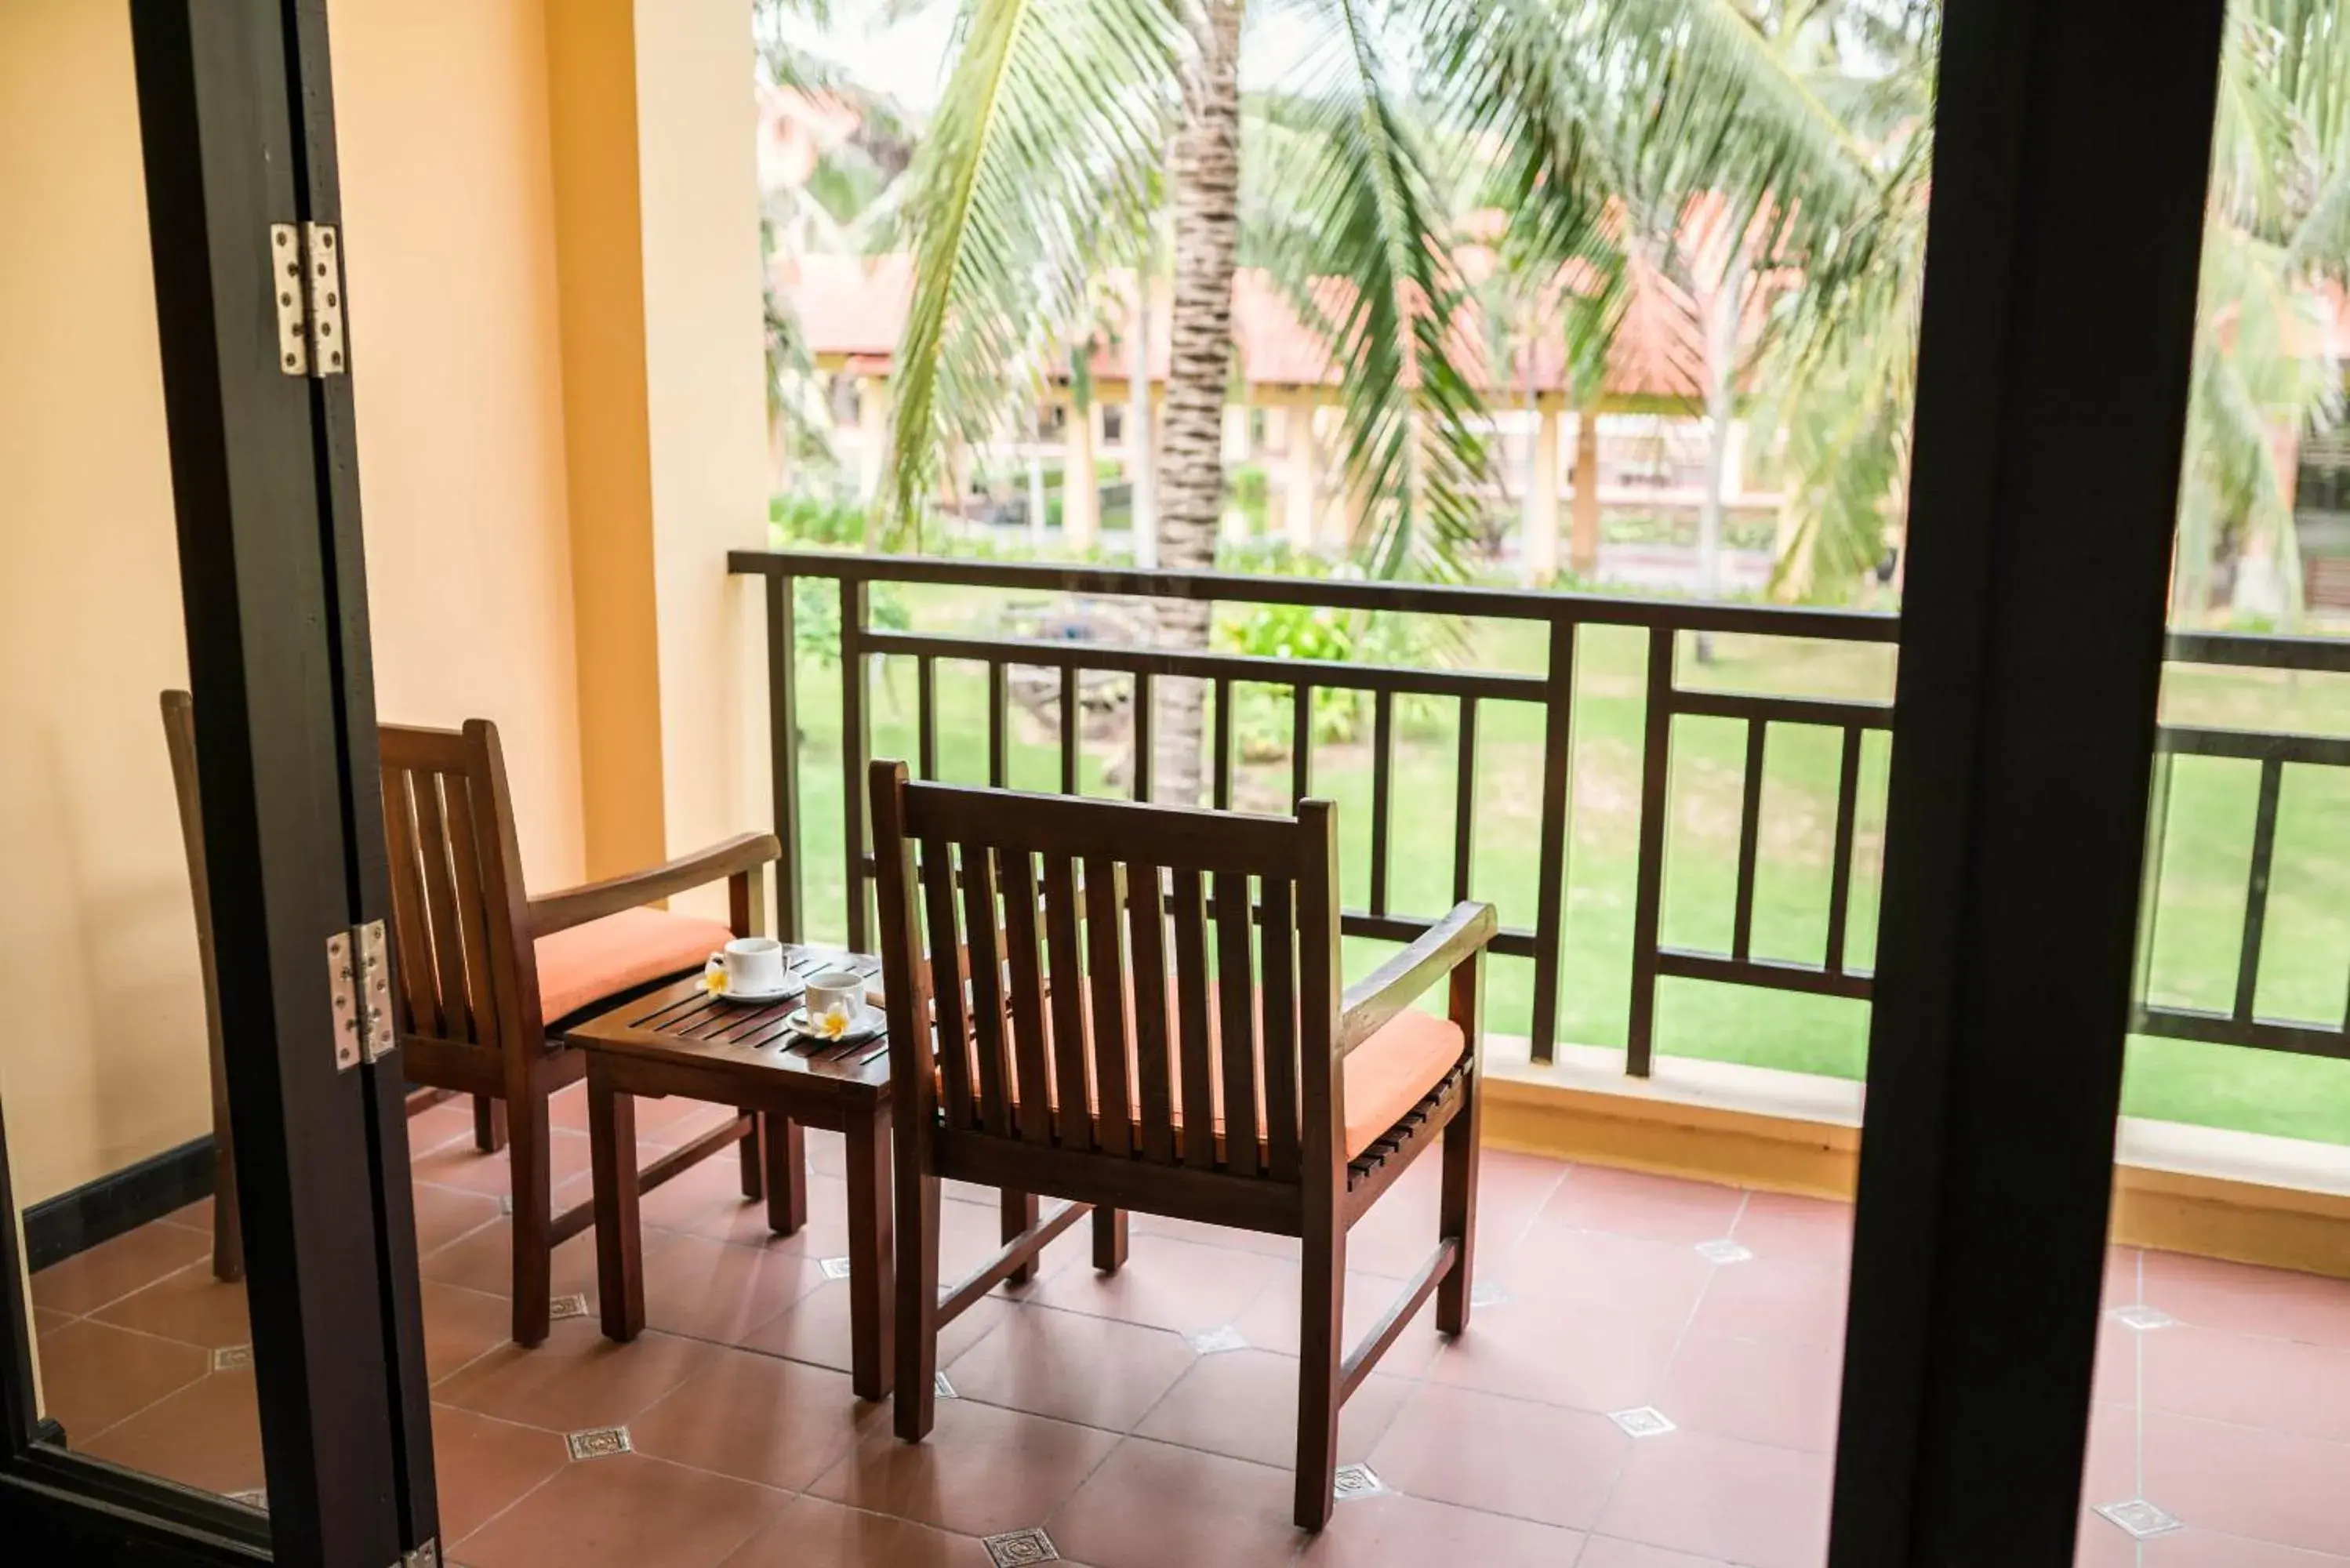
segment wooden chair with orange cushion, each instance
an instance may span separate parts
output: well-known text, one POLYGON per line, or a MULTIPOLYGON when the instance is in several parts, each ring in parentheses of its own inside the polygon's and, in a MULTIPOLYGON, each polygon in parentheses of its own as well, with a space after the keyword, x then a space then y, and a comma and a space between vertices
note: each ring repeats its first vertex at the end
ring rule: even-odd
MULTIPOLYGON (((772 834, 746 834, 649 869, 536 898, 525 895, 508 783, 495 726, 477 718, 457 732, 390 725, 380 727, 381 779, 391 887, 390 925, 400 1051, 408 1081, 475 1096, 482 1142, 493 1144, 501 1119, 511 1166, 513 1202, 513 1337, 528 1346, 549 1333, 551 1250, 593 1222, 591 1201, 551 1215, 549 1096, 585 1075, 584 1058, 562 1044, 565 1023, 607 1009, 633 993, 694 970, 733 936, 754 934, 763 909, 765 868, 780 852, 772 834), (730 882, 731 921, 725 924, 649 906, 721 878, 730 882), (503 1118, 478 1114, 494 1104, 503 1118)), ((764 1194, 758 1118, 743 1115, 646 1165, 639 1185, 648 1190, 707 1156, 740 1143, 744 1197, 764 1194)), ((790 1230, 804 1214, 805 1192, 768 1193, 772 1223, 790 1230)))
POLYGON ((1468 1324, 1475 1214, 1483 952, 1496 928, 1491 906, 1464 902, 1366 980, 1341 992, 1335 808, 1309 800, 1289 819, 911 783, 903 763, 874 762, 869 778, 892 1068, 899 1214, 896 1431, 910 1442, 932 1429, 939 1331, 997 1283, 1024 1276, 1045 1244, 1090 1209, 1097 1270, 1121 1266, 1127 1209, 1301 1238, 1304 1271, 1295 1521, 1318 1531, 1332 1511, 1340 1407, 1432 1293, 1440 1332, 1459 1334, 1468 1324), (1347 1231, 1414 1158, 1441 1145, 1440 1232, 1427 1261, 1378 1325, 1349 1354, 1340 1338, 1347 1231), (943 1296, 939 1286, 939 1182, 949 1177, 997 1187, 1005 1193, 1006 1245, 943 1296), (1446 1018, 1410 1006, 1441 981, 1450 985, 1446 1018), (1069 1201, 1035 1223, 1037 1194, 1069 1201), (962 1042, 961 1049, 907 1048, 931 1040, 962 1042))

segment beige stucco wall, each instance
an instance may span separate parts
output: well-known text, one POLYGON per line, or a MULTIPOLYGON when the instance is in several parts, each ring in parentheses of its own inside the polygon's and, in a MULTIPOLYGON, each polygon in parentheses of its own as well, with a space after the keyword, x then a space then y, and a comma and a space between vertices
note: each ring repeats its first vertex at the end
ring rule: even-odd
POLYGON ((126 6, 67 0, 11 0, 0 17, 0 985, 11 1014, 0 1035, 0 1091, 20 1199, 29 1202, 203 1132, 209 1116, 202 1001, 185 868, 156 703, 160 689, 184 683, 186 668, 126 6))
POLYGON ((385 721, 452 726, 473 715, 497 722, 514 788, 527 879, 542 889, 579 880, 583 873, 579 737, 543 0, 336 0, 329 5, 378 704, 385 721))
MULTIPOLYGON (((205 1044, 190 904, 155 693, 186 679, 126 5, 80 0, 8 0, 0 22, 0 534, 8 547, 0 591, 0 989, 12 1012, 0 1036, 0 1087, 19 1200, 34 1202, 208 1130, 205 1044)), ((544 33, 540 0, 334 0, 334 30, 361 465, 380 704, 386 718, 444 723, 487 714, 504 731, 529 877, 541 887, 573 879, 584 864, 544 33)))

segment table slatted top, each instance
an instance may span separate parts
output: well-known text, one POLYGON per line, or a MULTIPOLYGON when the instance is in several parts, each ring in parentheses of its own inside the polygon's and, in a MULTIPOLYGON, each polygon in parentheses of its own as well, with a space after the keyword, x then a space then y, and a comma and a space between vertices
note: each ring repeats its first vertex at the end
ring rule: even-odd
MULTIPOLYGON (((566 1032, 565 1040, 573 1046, 734 1073, 776 1074, 822 1082, 842 1091, 886 1090, 889 1070, 887 1033, 844 1045, 804 1036, 789 1028, 786 1021, 801 1006, 801 995, 769 1003, 734 1002, 712 994, 696 973, 663 986, 566 1032)), ((850 968, 866 976, 868 990, 879 988, 879 960, 837 950, 785 944, 785 959, 795 981, 827 967, 850 968)))

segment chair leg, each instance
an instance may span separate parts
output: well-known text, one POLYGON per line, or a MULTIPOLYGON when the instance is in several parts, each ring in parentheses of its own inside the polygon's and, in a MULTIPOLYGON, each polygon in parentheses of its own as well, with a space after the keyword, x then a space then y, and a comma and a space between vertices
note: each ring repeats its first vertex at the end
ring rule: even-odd
POLYGON ((937 1366, 940 1180, 931 1174, 910 1174, 911 1162, 899 1158, 895 1242, 897 1256, 896 1275, 894 1430, 899 1439, 916 1443, 928 1436, 935 1421, 937 1366))
POLYGON ((1477 1157, 1482 1086, 1472 1073, 1463 1090, 1465 1099, 1442 1134, 1439 1238, 1456 1241, 1458 1250, 1451 1271, 1438 1288, 1436 1326, 1442 1334, 1456 1335, 1465 1331, 1471 1318, 1479 1167, 1477 1157))
POLYGON ((1344 1351, 1342 1334, 1346 1238, 1344 1228, 1334 1222, 1326 1230, 1303 1239, 1302 1314, 1295 1521, 1299 1528, 1317 1532, 1329 1522, 1335 1501, 1338 1425, 1342 1399, 1340 1371, 1344 1351))
POLYGON ((507 1147, 509 1137, 505 1102, 492 1096, 474 1095, 473 1100, 476 1149, 486 1154, 498 1152, 507 1147))
POLYGON ((774 1135, 778 1118, 763 1116, 754 1111, 741 1110, 739 1114, 751 1117, 752 1130, 738 1144, 742 1195, 747 1200, 757 1201, 768 1195, 765 1179, 767 1168, 765 1143, 774 1135))
POLYGON ((1093 1240, 1093 1267, 1102 1273, 1115 1272, 1126 1263, 1128 1251, 1128 1225, 1127 1212, 1097 1205, 1092 1214, 1093 1240))
MULTIPOLYGON (((1017 1192, 1008 1189, 1001 1190, 1001 1240, 1006 1244, 1038 1223, 1041 1205, 1035 1194, 1017 1192)), ((1035 1260, 1033 1256, 1007 1277, 1006 1284, 1016 1287, 1031 1283, 1036 1276, 1035 1260)))
POLYGON ((514 1201, 512 1238, 513 1334, 515 1342, 528 1348, 543 1343, 549 1333, 551 1310, 551 1157, 547 1096, 536 1085, 525 1085, 505 1103, 511 1187, 514 1201))

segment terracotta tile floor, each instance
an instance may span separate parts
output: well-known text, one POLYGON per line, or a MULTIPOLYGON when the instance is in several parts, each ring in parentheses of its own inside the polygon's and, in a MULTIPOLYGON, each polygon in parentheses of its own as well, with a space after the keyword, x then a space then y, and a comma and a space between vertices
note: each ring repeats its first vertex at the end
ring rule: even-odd
MULTIPOLYGON (((1449 1345, 1423 1320, 1407 1331, 1346 1412, 1341 1459, 1369 1466, 1380 1490, 1342 1502, 1331 1530, 1309 1542, 1288 1524, 1298 1277, 1294 1243, 1137 1216, 1129 1268, 1110 1281, 1091 1272, 1083 1227, 1049 1251, 1036 1283, 983 1303, 950 1333, 941 1357, 953 1391, 930 1443, 909 1449, 848 1392, 846 1293, 821 1266, 846 1248, 837 1140, 811 1134, 811 1223, 795 1239, 771 1240, 728 1158, 708 1162, 645 1202, 651 1329, 631 1347, 608 1345, 591 1320, 557 1323, 549 1345, 525 1354, 506 1343, 504 1161, 471 1151, 469 1113, 452 1103, 411 1124, 447 1558, 468 1568, 987 1568, 989 1538, 1043 1529, 1065 1561, 1113 1568, 1295 1563, 1383 1567, 1439 1557, 1475 1568, 1809 1568, 1823 1562, 1850 1220, 1844 1207, 1492 1152, 1483 1162, 1477 1314, 1469 1335, 1449 1345), (568 1434, 623 1427, 629 1452, 574 1460, 568 1434), (1672 1428, 1635 1438, 1610 1417, 1649 1407, 1672 1428), (1191 1340, 1220 1330, 1243 1343, 1202 1355, 1191 1340)), ((2089 1568, 2350 1568, 2350 1283, 2116 1248, 2106 1305, 2156 1308, 2156 1327, 2105 1320, 2078 1562, 2089 1568), (2142 1499, 2184 1526, 2141 1542, 2093 1509, 2142 1499)), ((242 1292, 210 1281, 201 1206, 57 1266, 33 1282, 48 1404, 78 1449, 234 1495, 262 1487, 242 1292)), ((1359 1334, 1419 1261, 1434 1231, 1434 1164, 1426 1161, 1352 1237, 1348 1325, 1359 1334)), ((993 1193, 957 1187, 943 1206, 948 1273, 993 1247, 993 1193)), ((585 1194, 586 1141, 571 1096, 557 1104, 559 1203, 585 1194)), ((719 1114, 675 1104, 646 1106, 639 1123, 650 1149, 681 1142, 719 1114)), ((560 1250, 555 1291, 594 1294, 591 1236, 560 1250)))

